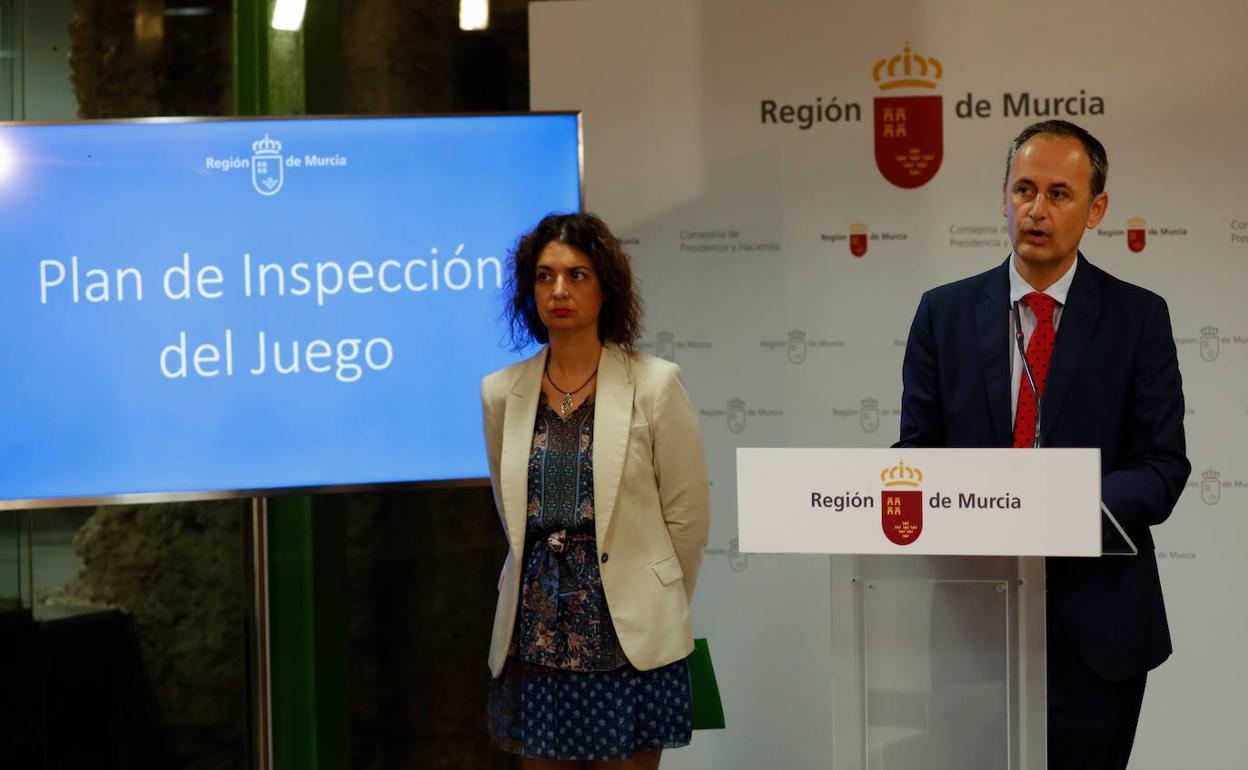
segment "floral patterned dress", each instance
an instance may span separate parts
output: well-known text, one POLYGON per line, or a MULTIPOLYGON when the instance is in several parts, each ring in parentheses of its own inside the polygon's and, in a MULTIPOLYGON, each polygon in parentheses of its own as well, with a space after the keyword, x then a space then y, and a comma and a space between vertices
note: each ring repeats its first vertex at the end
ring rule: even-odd
POLYGON ((501 676, 491 682, 488 706, 489 728, 494 744, 505 751, 536 759, 606 761, 626 758, 637 752, 688 745, 691 732, 691 707, 687 663, 683 660, 643 673, 630 666, 619 644, 603 591, 595 537, 592 459, 594 404, 588 400, 563 420, 542 400, 535 423, 528 470, 527 531, 520 602, 509 656, 501 676))

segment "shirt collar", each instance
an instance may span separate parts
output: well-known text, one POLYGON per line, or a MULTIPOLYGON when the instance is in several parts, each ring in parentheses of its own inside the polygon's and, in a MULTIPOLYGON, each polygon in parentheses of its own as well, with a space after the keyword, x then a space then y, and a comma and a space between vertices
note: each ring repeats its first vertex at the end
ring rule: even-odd
MULTIPOLYGON (((1022 297, 1036 290, 1018 273, 1015 261, 1015 254, 1011 252, 1009 258, 1009 264, 1010 300, 1012 304, 1021 301, 1022 297)), ((1064 306, 1076 271, 1078 267, 1078 258, 1067 271, 1065 274, 1043 292, 1055 300, 1059 305, 1064 306)))

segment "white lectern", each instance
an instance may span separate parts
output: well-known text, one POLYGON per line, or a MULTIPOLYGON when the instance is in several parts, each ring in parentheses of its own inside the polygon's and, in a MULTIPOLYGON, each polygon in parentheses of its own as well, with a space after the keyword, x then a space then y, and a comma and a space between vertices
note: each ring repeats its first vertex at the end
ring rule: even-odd
POLYGON ((1044 770, 1046 765, 1044 556, 1101 556, 1100 452, 1086 449, 997 450, 993 449, 741 449, 737 451, 739 539, 741 552, 831 554, 833 770, 1044 770))

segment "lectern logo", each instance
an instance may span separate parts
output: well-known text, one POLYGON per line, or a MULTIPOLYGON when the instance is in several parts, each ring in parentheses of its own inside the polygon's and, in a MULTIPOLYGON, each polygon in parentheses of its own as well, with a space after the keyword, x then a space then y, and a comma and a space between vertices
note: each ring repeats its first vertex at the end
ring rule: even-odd
MULTIPOLYGON (((907 189, 920 187, 933 179, 942 164, 943 152, 942 96, 938 95, 912 95, 902 96, 876 97, 874 101, 875 154, 877 165, 884 178, 894 185, 907 189)), ((938 58, 913 54, 907 42, 903 53, 876 61, 872 73, 880 91, 908 88, 934 90, 943 76, 943 67, 938 58)))
POLYGON ((267 134, 261 139, 253 142, 252 177, 253 186, 260 195, 271 196, 277 194, 282 188, 284 181, 284 166, 281 151, 282 147, 281 142, 270 138, 267 134))
POLYGON ((1217 359, 1220 351, 1219 328, 1212 326, 1202 327, 1200 341, 1200 354, 1202 359, 1206 361, 1213 361, 1217 359))
POLYGON ((923 525, 922 492, 918 489, 923 479, 922 470, 899 462, 896 466, 885 468, 880 474, 884 488, 881 495, 881 523, 885 535, 892 543, 902 546, 909 545, 916 541, 921 534, 923 525))
POLYGON ((867 253, 868 247, 868 228, 867 224, 860 222, 856 222, 850 225, 850 233, 849 242, 851 254, 855 257, 861 258, 867 253))
POLYGON ((1146 221, 1142 218, 1138 217, 1128 218, 1127 227, 1127 242, 1129 249, 1133 252, 1138 253, 1144 250, 1146 243, 1146 221))
POLYGON ((1219 502, 1221 495, 1221 489, 1220 472, 1210 469, 1202 473, 1201 490, 1201 499, 1208 505, 1213 505, 1219 502))

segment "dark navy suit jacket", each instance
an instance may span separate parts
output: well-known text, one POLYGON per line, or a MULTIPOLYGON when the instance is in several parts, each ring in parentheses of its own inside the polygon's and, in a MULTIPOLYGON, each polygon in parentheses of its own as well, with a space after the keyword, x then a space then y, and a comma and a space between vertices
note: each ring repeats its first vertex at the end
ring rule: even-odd
MULTIPOLYGON (((1050 620, 1064 627, 1081 658, 1097 675, 1114 682, 1149 671, 1169 656, 1171 645, 1150 529, 1168 518, 1190 474, 1183 429, 1184 401, 1170 319, 1165 301, 1158 295, 1122 281, 1093 266, 1081 255, 1059 323, 1042 404, 1042 447, 1098 447, 1101 451, 1102 499, 1141 551, 1138 557, 1048 558, 1046 567, 1050 620)), ((924 293, 911 328, 904 357, 900 447, 1008 447, 1012 446, 1009 261, 989 271, 924 293)), ((1111 529, 1106 529, 1106 542, 1121 541, 1111 529)))

